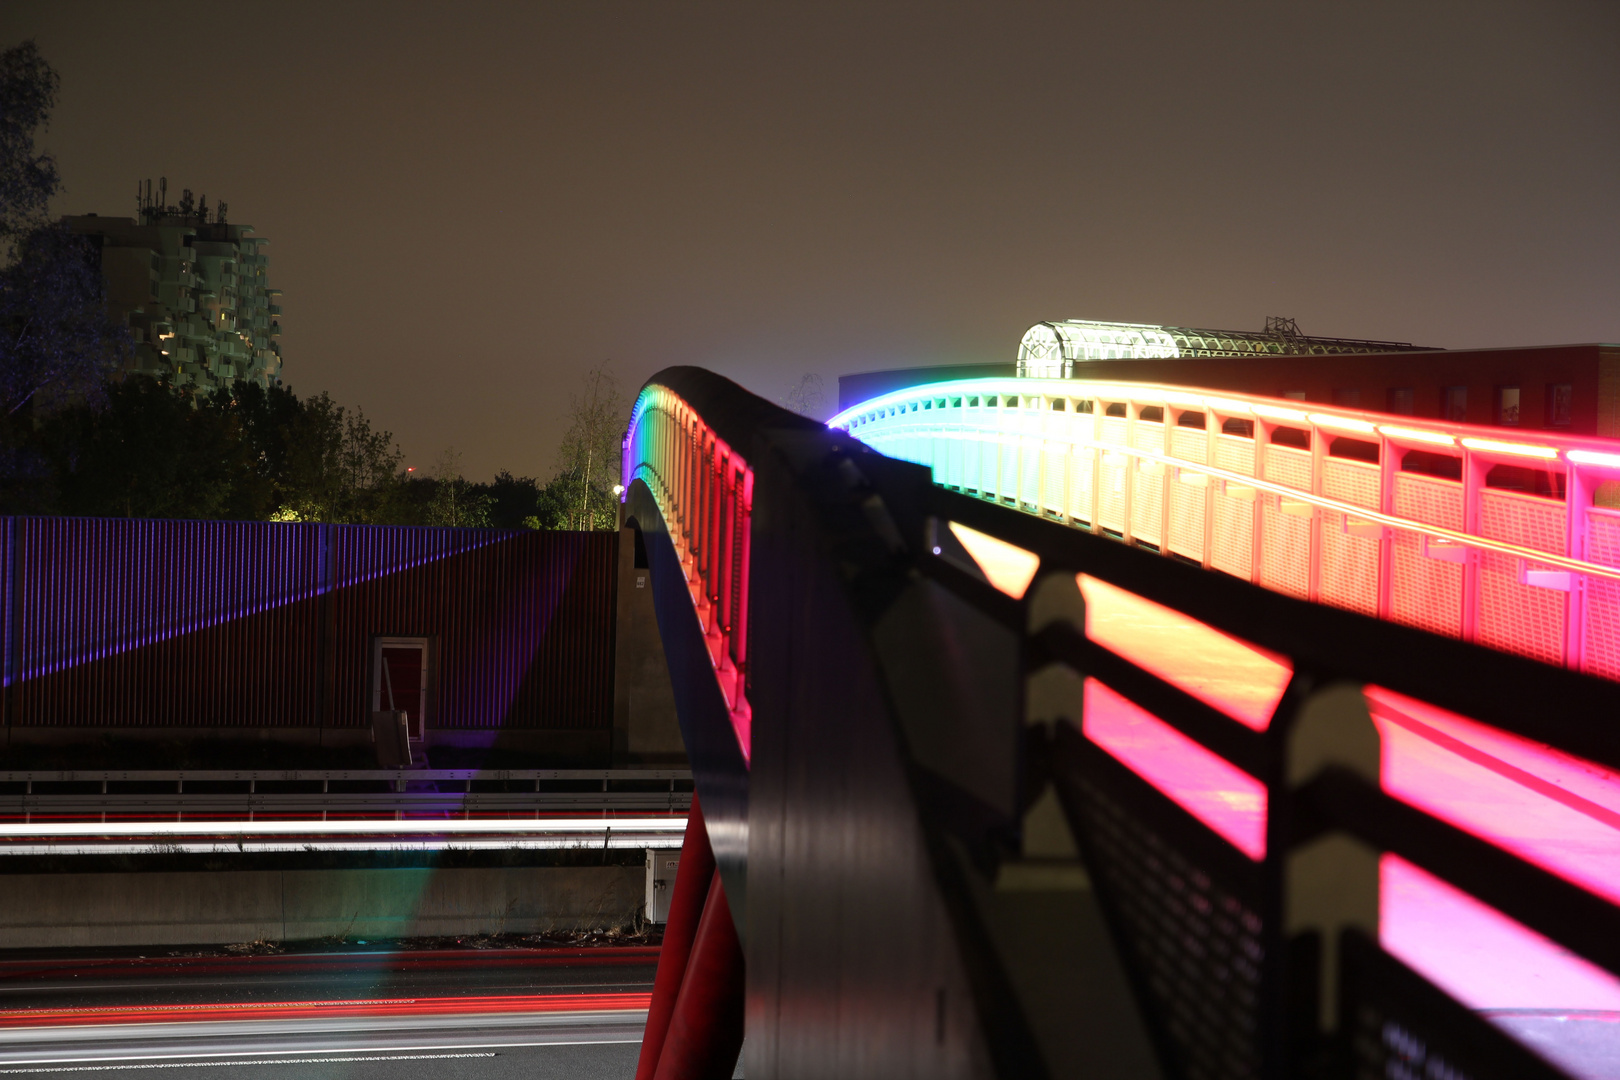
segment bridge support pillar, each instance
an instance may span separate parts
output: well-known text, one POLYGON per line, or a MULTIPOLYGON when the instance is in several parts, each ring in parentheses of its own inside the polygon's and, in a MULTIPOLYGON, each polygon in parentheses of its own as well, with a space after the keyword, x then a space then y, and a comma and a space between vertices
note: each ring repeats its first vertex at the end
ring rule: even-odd
POLYGON ((744 959, 720 876, 715 871, 654 1077, 658 1080, 723 1080, 732 1076, 742 1045, 744 1026, 744 959))
POLYGON ((715 869, 715 860, 708 842, 698 795, 694 792, 672 894, 635 1080, 653 1080, 690 959, 715 869))

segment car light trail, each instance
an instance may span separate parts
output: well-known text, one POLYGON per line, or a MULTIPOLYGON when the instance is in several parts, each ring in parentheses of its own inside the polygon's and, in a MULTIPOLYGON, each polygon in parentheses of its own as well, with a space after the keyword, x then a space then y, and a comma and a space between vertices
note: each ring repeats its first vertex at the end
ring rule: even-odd
POLYGON ((444 834, 602 833, 607 831, 684 833, 685 817, 586 819, 359 820, 326 821, 314 820, 241 821, 113 822, 105 823, 83 822, 24 823, 0 825, 0 841, 33 837, 218 836, 444 834))
POLYGON ((71 821, 0 824, 0 855, 274 852, 295 851, 392 851, 593 848, 635 849, 679 847, 685 830, 685 817, 662 818, 349 820, 98 822, 71 821))

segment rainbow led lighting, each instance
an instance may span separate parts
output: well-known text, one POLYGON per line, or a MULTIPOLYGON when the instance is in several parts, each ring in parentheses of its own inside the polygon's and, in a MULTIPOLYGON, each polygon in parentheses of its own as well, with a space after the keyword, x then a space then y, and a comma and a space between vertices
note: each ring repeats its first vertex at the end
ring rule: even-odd
POLYGON ((1456 446, 1456 439, 1452 436, 1430 431, 1385 425, 1379 425, 1377 430, 1384 435, 1391 438, 1442 446, 1456 446))
POLYGON ((1337 430, 1361 434, 1377 434, 1377 428, 1375 424, 1365 421, 1325 414, 1313 413, 1308 415, 1308 420, 1317 426, 1337 430))
POLYGON ((1300 411, 1282 408, 1261 404, 1254 404, 1250 408, 1254 415, 1267 418, 1298 423, 1304 423, 1308 422, 1307 414, 1300 411))
POLYGON ((675 550, 697 616, 704 631, 704 642, 744 760, 751 758, 751 711, 743 678, 746 662, 753 470, 683 398, 665 386, 648 384, 637 398, 623 445, 621 482, 627 494, 634 481, 642 481, 656 502, 675 550))
POLYGON ((1545 460, 1555 460, 1558 456, 1557 448, 1502 442, 1494 440, 1470 437, 1465 437, 1461 439, 1462 445, 1468 448, 1485 452, 1537 458, 1545 460))

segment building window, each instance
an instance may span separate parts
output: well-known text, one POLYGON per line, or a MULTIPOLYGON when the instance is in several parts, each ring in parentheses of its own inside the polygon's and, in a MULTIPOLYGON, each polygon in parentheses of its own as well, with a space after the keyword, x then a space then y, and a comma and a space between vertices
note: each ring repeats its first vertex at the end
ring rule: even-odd
POLYGON ((1354 408, 1360 406, 1361 398, 1360 390, 1356 388, 1337 388, 1332 391, 1332 403, 1338 406, 1354 408))
POLYGON ((1442 388, 1441 399, 1440 420, 1452 422, 1467 422, 1467 386, 1448 386, 1442 388))
POLYGON ((1520 388, 1516 386, 1506 386, 1497 388, 1496 421, 1500 426, 1518 426, 1520 422, 1520 388))
POLYGON ((1306 400, 1306 392, 1302 390, 1294 390, 1290 391, 1284 391, 1283 398, 1290 400, 1302 401, 1306 400))
POLYGON ((1413 415, 1415 406, 1415 393, 1413 387, 1393 388, 1388 390, 1387 401, 1387 409, 1390 413, 1400 415, 1413 415))
POLYGON ((1572 422, 1572 384, 1548 384, 1546 388, 1546 427, 1569 427, 1572 422))

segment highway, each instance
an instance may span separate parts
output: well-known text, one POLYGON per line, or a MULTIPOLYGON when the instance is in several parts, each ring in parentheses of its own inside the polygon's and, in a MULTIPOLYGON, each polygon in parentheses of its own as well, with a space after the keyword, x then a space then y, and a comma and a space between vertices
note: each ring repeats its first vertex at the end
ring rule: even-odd
POLYGON ((314 952, 251 957, 62 955, 0 960, 0 1075, 160 1076, 207 1076, 346 1077, 626 1077, 633 1072, 656 962, 656 948, 597 948, 314 952))

